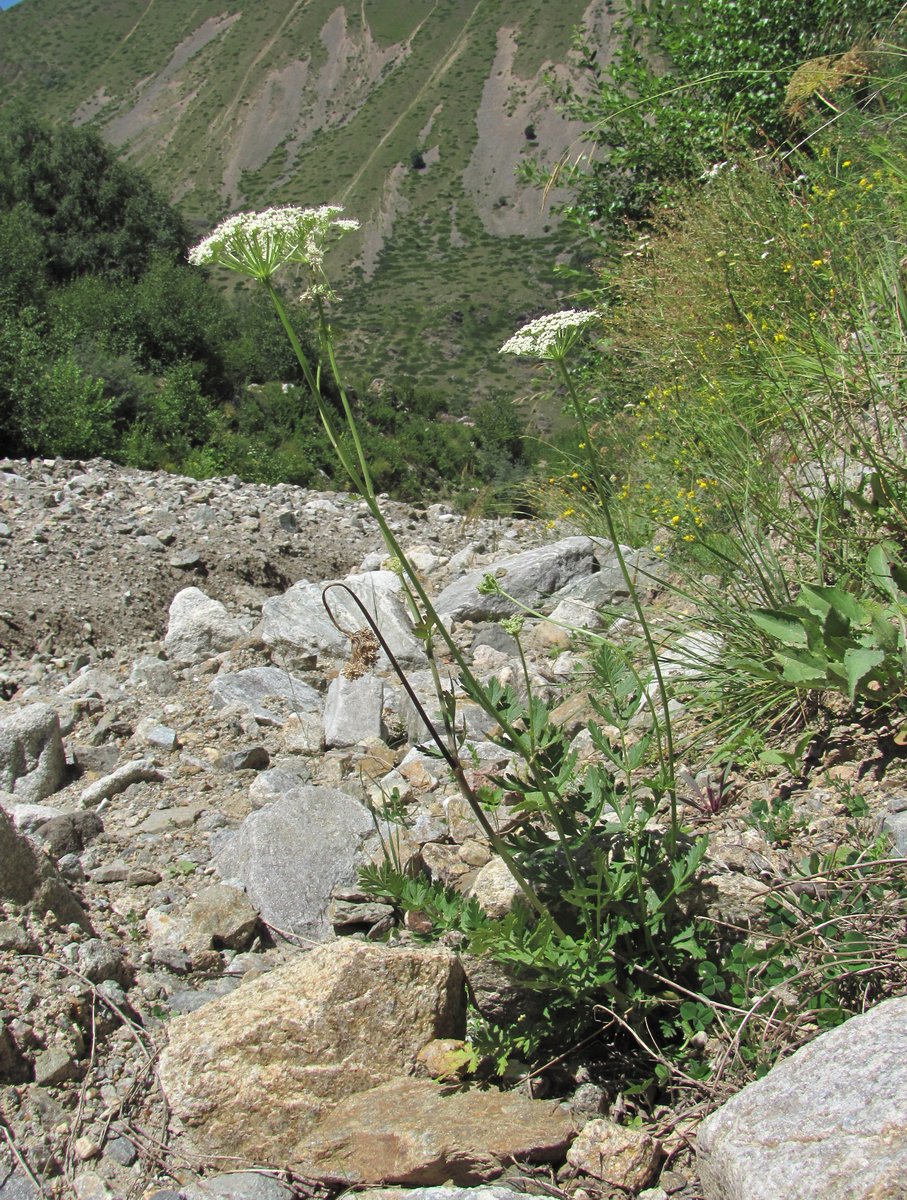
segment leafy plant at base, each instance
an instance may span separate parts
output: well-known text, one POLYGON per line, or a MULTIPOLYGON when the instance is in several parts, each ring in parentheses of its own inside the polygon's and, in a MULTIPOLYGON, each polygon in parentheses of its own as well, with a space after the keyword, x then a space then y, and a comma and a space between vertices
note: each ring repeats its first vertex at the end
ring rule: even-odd
MULTIPOLYGON (((904 624, 907 619, 907 571, 897 558, 894 546, 876 545, 870 552, 866 563, 867 579, 876 594, 858 598, 840 586, 802 585, 795 602, 780 609, 752 611, 748 617, 767 639, 784 682, 795 688, 828 689, 842 692, 853 706, 858 697, 864 702, 889 705, 905 695, 905 670, 907 666, 907 643, 904 624), (879 595, 888 603, 879 603, 879 595)), ((749 668, 755 676, 767 670, 753 662, 749 668)))

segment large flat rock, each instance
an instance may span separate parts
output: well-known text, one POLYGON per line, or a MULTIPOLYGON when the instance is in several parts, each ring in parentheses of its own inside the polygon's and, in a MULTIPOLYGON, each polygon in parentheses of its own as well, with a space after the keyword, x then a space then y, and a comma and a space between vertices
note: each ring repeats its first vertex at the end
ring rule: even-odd
POLYGON ((435 1038, 464 1036, 464 974, 455 956, 446 949, 393 948, 351 940, 340 940, 316 948, 298 961, 242 986, 236 991, 172 1022, 159 1070, 168 1099, 200 1147, 210 1153, 283 1165, 301 1160, 303 1144, 318 1118, 342 1099, 412 1070, 421 1047, 435 1038))
POLYGON ((215 865, 222 879, 240 883, 265 922, 281 932, 291 933, 317 942, 333 937, 328 911, 332 889, 355 884, 357 868, 370 857, 366 843, 375 836, 374 823, 367 807, 341 790, 315 786, 302 786, 287 792, 265 808, 251 814, 217 854, 215 865))
MULTIPOLYGON (((368 627, 363 615, 349 592, 353 592, 376 622, 393 653, 404 667, 424 663, 424 648, 413 632, 412 625, 404 600, 399 576, 389 571, 371 571, 347 577, 340 585, 300 580, 282 595, 267 600, 262 607, 261 638, 291 663, 311 656, 336 660, 348 657, 350 645, 348 633, 368 627), (330 620, 322 599, 326 590, 331 610, 344 633, 330 620)), ((378 658, 383 667, 388 666, 386 656, 381 652, 378 658)))
POLYGON ((571 584, 598 571, 594 543, 588 537, 571 537, 504 558, 489 568, 481 568, 470 572, 446 587, 436 599, 435 606, 440 615, 459 621, 469 620, 476 621, 497 620, 520 611, 511 601, 499 593, 483 594, 479 589, 486 574, 493 576, 503 590, 527 607, 536 608, 546 599, 571 584))
POLYGON ((481 1091, 451 1091, 430 1080, 396 1079, 370 1090, 349 1096, 320 1121, 306 1147, 301 1165, 303 1172, 332 1183, 361 1186, 385 1183, 428 1185, 450 1182, 461 1185, 497 1178, 512 1162, 562 1162, 575 1129, 571 1118, 557 1102, 534 1100, 515 1092, 481 1091))

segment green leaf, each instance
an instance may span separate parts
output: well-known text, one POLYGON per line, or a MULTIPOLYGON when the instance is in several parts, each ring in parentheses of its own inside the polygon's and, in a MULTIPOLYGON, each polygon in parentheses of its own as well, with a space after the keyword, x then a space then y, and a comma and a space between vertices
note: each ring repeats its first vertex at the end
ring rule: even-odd
POLYGON ((844 657, 844 667, 846 674, 849 698, 853 702, 858 688, 862 681, 878 666, 884 661, 884 654, 882 650, 858 647, 846 650, 844 657))
POLYGON ((805 648, 808 644, 807 632, 800 620, 784 610, 758 609, 751 612, 750 616, 755 625, 773 639, 787 646, 805 648))
POLYGON ((897 603, 898 597, 898 589, 892 577, 891 563, 888 554, 884 545, 878 544, 871 548, 867 556, 866 563, 867 572, 873 585, 879 590, 884 592, 897 603))
POLYGON ((865 618, 865 612, 858 600, 852 594, 837 586, 823 586, 803 585, 797 601, 805 604, 820 617, 824 615, 828 608, 832 608, 842 617, 852 623, 861 623, 865 618))
POLYGON ((778 653, 775 657, 783 668, 783 678, 796 686, 821 688, 828 685, 828 672, 827 665, 818 660, 808 660, 795 658, 778 653))

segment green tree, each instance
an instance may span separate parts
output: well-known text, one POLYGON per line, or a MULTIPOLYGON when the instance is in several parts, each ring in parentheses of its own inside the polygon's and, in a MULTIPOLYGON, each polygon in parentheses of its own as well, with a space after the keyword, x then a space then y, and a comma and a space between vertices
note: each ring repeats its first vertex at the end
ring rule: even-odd
MULTIPOLYGON (((672 184, 697 176, 714 163, 751 146, 775 148, 796 132, 790 116, 784 109, 785 91, 795 68, 818 56, 842 54, 887 28, 902 8, 896 0, 703 0, 695 5, 676 0, 630 0, 628 11, 615 29, 611 61, 604 61, 598 49, 580 35, 575 43, 584 80, 579 86, 550 80, 556 100, 571 118, 584 122, 590 152, 565 172, 576 193, 565 212, 585 232, 611 237, 627 223, 645 218, 655 203, 669 195, 672 184)), ((546 175, 529 165, 537 178, 546 175)))
POLYGON ((164 255, 175 261, 184 255, 188 240, 187 228, 177 211, 159 195, 143 175, 120 161, 95 132, 63 125, 52 128, 18 109, 5 117, 0 128, 0 212, 22 205, 33 213, 45 248, 48 277, 58 283, 89 272, 134 278, 142 273, 155 255, 164 255))

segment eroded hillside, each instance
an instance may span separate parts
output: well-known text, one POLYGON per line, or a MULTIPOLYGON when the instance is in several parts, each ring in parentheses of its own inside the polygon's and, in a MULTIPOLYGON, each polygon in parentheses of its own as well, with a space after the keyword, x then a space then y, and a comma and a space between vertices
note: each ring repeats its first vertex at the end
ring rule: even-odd
POLYGON ((580 26, 605 48, 612 19, 603 0, 577 0, 557 6, 476 0, 338 5, 335 0, 240 0, 228 6, 208 0, 190 5, 171 0, 94 5, 88 0, 35 0, 1 17, 0 104, 38 95, 37 106, 52 118, 92 124, 138 165, 148 169, 200 228, 238 208, 279 203, 341 202, 363 223, 360 238, 339 266, 348 303, 338 318, 361 373, 370 377, 392 369, 436 386, 483 391, 494 385, 496 347, 520 318, 558 300, 552 262, 568 249, 552 210, 558 200, 517 181, 515 171, 528 156, 551 162, 575 147, 581 130, 554 111, 544 80, 545 72, 566 70, 574 28, 580 26))

